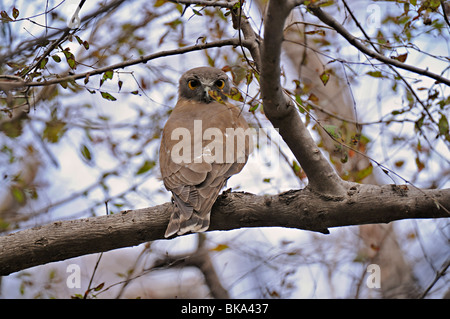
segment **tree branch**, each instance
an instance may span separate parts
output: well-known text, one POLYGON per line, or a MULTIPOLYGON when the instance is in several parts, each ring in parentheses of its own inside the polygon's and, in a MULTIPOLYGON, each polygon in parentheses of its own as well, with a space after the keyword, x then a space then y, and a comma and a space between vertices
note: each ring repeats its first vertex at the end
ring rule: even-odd
POLYGON ((236 5, 240 2, 239 0, 231 1, 221 1, 201 0, 169 0, 170 2, 188 5, 198 5, 203 6, 220 7, 230 9, 234 9, 236 5))
POLYGON ((338 175, 334 169, 321 152, 301 119, 295 106, 283 91, 280 81, 281 77, 280 58, 285 20, 295 4, 288 1, 270 1, 264 26, 265 31, 261 55, 262 66, 261 71, 261 88, 264 112, 275 128, 279 128, 279 132, 308 176, 309 185, 312 189, 324 195, 341 197, 345 195, 344 182, 338 175))
POLYGON ((205 279, 206 284, 210 290, 212 297, 218 299, 229 299, 230 297, 228 291, 224 288, 214 267, 209 251, 204 245, 206 237, 204 233, 198 233, 198 246, 196 251, 191 253, 186 253, 179 255, 167 255, 161 259, 154 262, 153 269, 169 267, 183 267, 190 266, 197 267, 202 273, 205 279))
POLYGON ((406 64, 394 59, 389 58, 377 52, 371 50, 365 46, 355 37, 350 33, 336 20, 332 16, 325 12, 321 10, 321 8, 314 6, 309 6, 308 9, 313 12, 316 17, 326 24, 331 27, 343 37, 352 45, 356 48, 363 53, 384 63, 409 71, 432 78, 439 82, 450 86, 450 80, 444 77, 429 71, 427 69, 423 69, 410 65, 406 64))
POLYGON ((102 74, 107 71, 112 70, 120 69, 137 64, 144 63, 157 58, 165 57, 182 54, 189 52, 197 51, 211 48, 227 46, 235 46, 242 45, 245 47, 253 45, 247 41, 239 41, 239 39, 226 39, 224 40, 220 40, 208 43, 194 45, 171 50, 162 51, 119 63, 100 68, 90 71, 78 74, 67 76, 46 81, 36 82, 17 81, 13 82, 10 81, 6 82, 0 81, 0 89, 4 86, 9 89, 25 87, 44 86, 66 82, 70 82, 76 80, 85 78, 94 75, 102 74))
MULTIPOLYGON (((287 227, 328 233, 328 228, 334 227, 378 223, 387 223, 395 220, 417 218, 431 218, 450 217, 444 208, 450 209, 450 189, 440 190, 419 190, 405 186, 388 185, 382 186, 352 184, 344 200, 330 200, 308 189, 290 191, 277 195, 258 196, 253 194, 234 192, 224 192, 218 199, 212 209, 210 230, 229 230, 244 227, 287 227)), ((21 231, 0 237, 0 275, 5 275, 34 266, 88 254, 137 245, 144 242, 162 239, 173 207, 169 202, 158 206, 122 212, 112 215, 65 221, 54 222, 50 224, 21 231)))

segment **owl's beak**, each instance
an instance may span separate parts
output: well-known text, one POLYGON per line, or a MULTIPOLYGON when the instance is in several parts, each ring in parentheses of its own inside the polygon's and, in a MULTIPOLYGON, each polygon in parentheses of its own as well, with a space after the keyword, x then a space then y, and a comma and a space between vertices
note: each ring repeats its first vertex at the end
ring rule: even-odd
POLYGON ((211 87, 207 86, 204 87, 205 96, 205 100, 208 104, 210 102, 212 98, 209 92, 212 91, 211 87))

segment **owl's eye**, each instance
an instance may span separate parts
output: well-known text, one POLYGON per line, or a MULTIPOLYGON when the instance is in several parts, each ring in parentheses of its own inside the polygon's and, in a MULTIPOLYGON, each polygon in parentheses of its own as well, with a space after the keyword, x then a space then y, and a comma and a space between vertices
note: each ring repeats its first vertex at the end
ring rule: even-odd
POLYGON ((191 90, 195 90, 200 84, 201 83, 197 80, 189 80, 188 82, 188 86, 191 90))
POLYGON ((216 81, 215 84, 219 89, 223 89, 225 85, 225 81, 220 79, 216 81))

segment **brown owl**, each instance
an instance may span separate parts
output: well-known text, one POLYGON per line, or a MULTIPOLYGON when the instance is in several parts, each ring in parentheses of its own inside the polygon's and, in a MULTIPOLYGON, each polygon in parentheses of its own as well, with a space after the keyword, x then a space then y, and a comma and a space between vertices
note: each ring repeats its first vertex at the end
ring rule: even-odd
POLYGON ((219 69, 208 67, 198 67, 190 70, 183 74, 179 81, 179 95, 177 103, 164 127, 160 149, 160 168, 165 187, 173 193, 174 209, 164 237, 169 237, 175 234, 181 235, 190 232, 199 232, 206 231, 209 226, 211 209, 220 192, 229 177, 240 172, 246 163, 253 146, 251 131, 239 108, 227 102, 227 96, 230 92, 230 84, 227 75, 219 69))

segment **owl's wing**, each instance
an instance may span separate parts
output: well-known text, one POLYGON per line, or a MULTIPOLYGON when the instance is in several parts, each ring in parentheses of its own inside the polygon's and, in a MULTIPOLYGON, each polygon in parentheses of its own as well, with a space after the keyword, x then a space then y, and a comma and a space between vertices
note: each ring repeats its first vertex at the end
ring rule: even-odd
POLYGON ((176 233, 181 234, 189 232, 199 232, 204 231, 208 228, 209 224, 210 211, 220 191, 223 187, 227 178, 227 172, 233 164, 214 164, 202 163, 207 165, 188 164, 184 166, 176 164, 170 167, 175 170, 169 172, 169 175, 163 177, 164 183, 167 189, 172 191, 174 201, 179 210, 174 213, 171 217, 165 236, 168 237, 176 233))
MULTIPOLYGON (((180 235, 190 231, 195 232, 205 231, 209 227, 210 211, 221 190, 229 177, 239 172, 244 166, 250 152, 252 148, 246 148, 245 155, 245 159, 242 163, 232 162, 231 163, 215 162, 210 163, 203 161, 199 163, 192 162, 188 163, 175 163, 171 156, 172 149, 179 141, 170 139, 172 130, 186 123, 186 118, 176 114, 172 114, 165 126, 160 151, 160 164, 161 172, 165 187, 173 193, 174 202, 178 208, 172 215, 164 237, 168 237, 176 233, 180 235), (182 118, 182 122, 177 120, 182 118)), ((222 119, 220 113, 215 115, 215 123, 221 131, 225 132, 226 127, 236 125, 232 119, 235 114, 228 112, 229 114, 222 119)), ((205 147, 211 142, 209 141, 202 141, 202 152, 208 151, 205 147)), ((225 149, 225 145, 218 140, 215 147, 225 149)), ((244 119, 236 124, 248 127, 244 119)), ((214 109, 209 106, 209 110, 214 109)))

